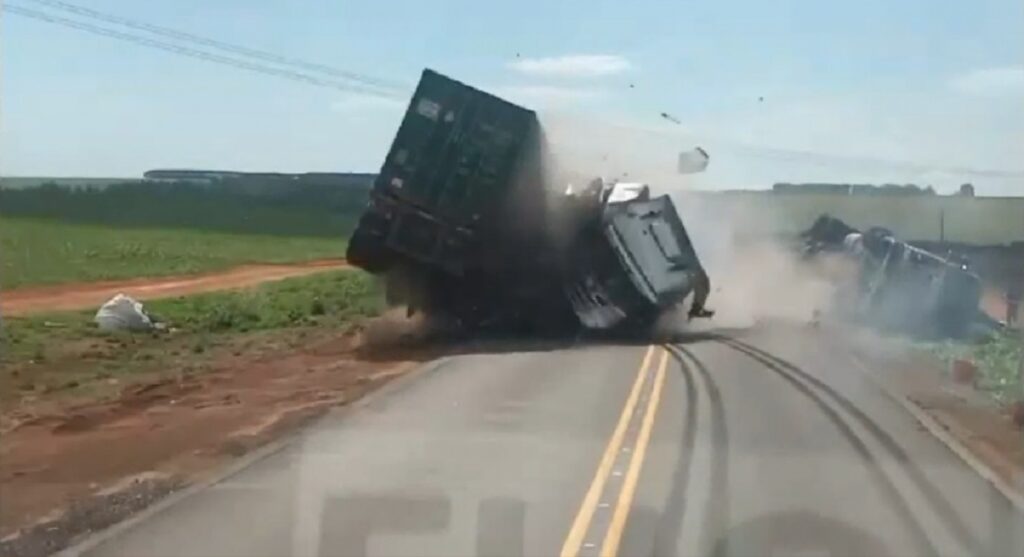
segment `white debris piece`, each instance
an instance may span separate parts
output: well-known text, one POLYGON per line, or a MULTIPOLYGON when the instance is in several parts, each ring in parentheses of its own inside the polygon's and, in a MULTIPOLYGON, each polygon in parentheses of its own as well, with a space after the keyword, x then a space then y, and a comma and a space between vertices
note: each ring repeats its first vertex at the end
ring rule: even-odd
POLYGON ((678 165, 677 169, 680 174, 693 174, 703 172, 707 167, 709 163, 709 156, 707 152, 699 146, 692 150, 680 153, 678 159, 678 165))
POLYGON ((101 306, 93 319, 101 330, 119 330, 146 331, 154 329, 156 326, 153 321, 145 312, 141 303, 126 295, 119 293, 101 306))
POLYGON ((618 203, 636 200, 647 200, 650 196, 649 185, 642 183, 618 182, 611 186, 611 192, 608 194, 607 203, 618 203))

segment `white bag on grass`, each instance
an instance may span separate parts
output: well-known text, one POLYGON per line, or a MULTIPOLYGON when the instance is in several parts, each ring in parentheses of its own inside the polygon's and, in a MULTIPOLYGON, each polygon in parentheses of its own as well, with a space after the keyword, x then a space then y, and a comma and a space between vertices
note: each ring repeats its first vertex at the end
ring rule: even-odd
POLYGON ((144 312, 142 304, 130 297, 123 294, 118 294, 102 305, 96 313, 94 320, 101 330, 116 330, 147 331, 155 328, 154 321, 144 312))

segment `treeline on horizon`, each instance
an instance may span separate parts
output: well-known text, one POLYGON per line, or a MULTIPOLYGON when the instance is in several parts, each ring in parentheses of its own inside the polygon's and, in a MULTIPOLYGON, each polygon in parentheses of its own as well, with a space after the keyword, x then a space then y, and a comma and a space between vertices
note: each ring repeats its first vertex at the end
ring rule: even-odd
MULTIPOLYGON (((849 195, 938 195, 930 184, 922 187, 916 184, 894 184, 890 183, 878 185, 870 184, 815 183, 791 183, 782 182, 773 184, 771 191, 781 193, 827 193, 849 195)), ((963 184, 957 195, 974 196, 974 188, 972 184, 963 184)))
MULTIPOLYGON (((363 182, 336 183, 313 180, 249 175, 238 178, 224 178, 207 182, 185 181, 150 181, 144 180, 86 185, 60 183, 56 180, 34 187, 0 188, 0 216, 46 218, 78 223, 126 227, 181 228, 227 232, 301 236, 348 236, 366 203, 373 176, 366 174, 363 182)), ((827 193, 849 195, 936 195, 933 189, 912 184, 894 184, 775 183, 771 191, 778 193, 827 193)), ((973 187, 966 183, 961 189, 961 195, 973 195, 973 187)))
POLYGON ((227 232, 298 236, 348 236, 367 200, 368 191, 365 187, 275 180, 226 179, 205 183, 182 181, 159 182, 147 181, 122 182, 99 186, 72 186, 51 182, 36 187, 12 189, 0 188, 0 216, 46 218, 69 222, 126 227, 181 228, 227 232))

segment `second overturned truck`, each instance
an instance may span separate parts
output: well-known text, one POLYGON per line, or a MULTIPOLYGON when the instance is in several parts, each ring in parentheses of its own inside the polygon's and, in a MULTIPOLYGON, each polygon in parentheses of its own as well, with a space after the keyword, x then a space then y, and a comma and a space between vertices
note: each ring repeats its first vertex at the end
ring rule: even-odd
POLYGON ((853 284, 847 284, 848 302, 844 308, 858 320, 884 329, 926 338, 948 338, 981 337, 1000 328, 1000 324, 989 317, 980 309, 982 287, 980 278, 970 271, 966 262, 945 258, 898 240, 890 230, 876 226, 863 232, 828 214, 820 216, 810 228, 802 233, 804 256, 813 258, 823 254, 837 255, 855 265, 853 284))
POLYGON ((349 262, 386 278, 388 302, 454 321, 467 330, 489 329, 530 332, 568 333, 589 330, 646 331, 663 312, 694 294, 690 316, 710 316, 704 306, 710 283, 670 197, 652 197, 646 184, 606 183, 599 178, 581 188, 554 188, 545 167, 545 140, 535 112, 425 69, 370 195, 370 200, 350 240, 347 255, 349 262))

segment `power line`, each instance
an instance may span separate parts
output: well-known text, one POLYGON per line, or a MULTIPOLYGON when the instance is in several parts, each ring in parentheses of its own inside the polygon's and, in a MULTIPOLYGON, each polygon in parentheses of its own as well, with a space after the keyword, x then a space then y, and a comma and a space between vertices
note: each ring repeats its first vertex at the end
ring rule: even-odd
POLYGON ((201 50, 131 34, 108 28, 31 9, 13 5, 7 2, 2 9, 9 13, 116 39, 154 48, 180 55, 235 67, 241 69, 325 87, 372 96, 400 99, 405 97, 396 93, 389 93, 361 85, 330 80, 295 71, 258 64, 201 50))
POLYGON ((190 33, 131 19, 58 0, 25 0, 83 16, 148 32, 170 38, 186 41, 277 64, 295 67, 328 75, 342 79, 354 81, 364 85, 389 90, 406 95, 412 88, 404 84, 348 71, 327 65, 279 55, 274 53, 234 44, 190 33))
MULTIPOLYGON (((319 86, 380 97, 404 100, 411 88, 401 84, 298 59, 233 44, 189 33, 113 15, 59 0, 23 0, 170 38, 187 41, 280 65, 312 71, 355 82, 350 83, 328 79, 295 70, 270 66, 125 32, 20 6, 7 2, 1 5, 9 13, 166 51, 171 53, 319 86)), ((871 167, 883 167, 921 173, 931 171, 991 178, 1022 178, 1024 173, 1012 170, 941 166, 925 163, 833 154, 756 145, 719 138, 718 142, 744 156, 786 162, 817 165, 856 164, 871 167)), ((612 124, 613 126, 646 131, 655 131, 635 126, 612 124)))

